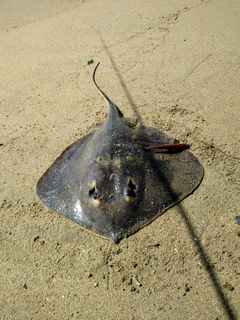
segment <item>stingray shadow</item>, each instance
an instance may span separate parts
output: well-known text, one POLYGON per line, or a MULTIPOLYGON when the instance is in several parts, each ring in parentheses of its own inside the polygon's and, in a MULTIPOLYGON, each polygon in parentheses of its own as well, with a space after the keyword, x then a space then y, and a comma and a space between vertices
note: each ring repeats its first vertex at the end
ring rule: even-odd
MULTIPOLYGON (((229 301, 227 297, 224 293, 222 288, 219 282, 216 272, 215 273, 211 266, 212 265, 211 260, 209 256, 205 251, 203 246, 199 241, 197 236, 194 230, 191 220, 185 211, 180 202, 175 207, 180 215, 181 215, 187 228, 190 237, 199 254, 199 257, 203 265, 211 280, 213 288, 214 288, 219 300, 223 307, 228 318, 228 319, 233 320, 237 319, 235 313, 231 307, 229 301)), ((101 35, 98 33, 99 38, 104 48, 115 71, 121 85, 123 89, 126 94, 128 101, 132 108, 134 113, 138 119, 139 123, 142 124, 141 118, 137 110, 136 105, 122 77, 111 53, 107 45, 101 35)), ((172 191, 167 179, 163 175, 161 171, 156 172, 155 160, 153 156, 150 160, 152 168, 154 168, 156 175, 159 175, 159 178, 164 180, 166 188, 170 193, 172 191)), ((174 195, 173 200, 174 202, 174 195)))

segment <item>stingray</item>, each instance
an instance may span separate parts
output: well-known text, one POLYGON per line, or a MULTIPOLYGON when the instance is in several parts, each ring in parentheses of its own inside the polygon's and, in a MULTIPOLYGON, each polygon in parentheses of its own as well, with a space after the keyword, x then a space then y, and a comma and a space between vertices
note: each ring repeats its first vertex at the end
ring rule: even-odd
POLYGON ((125 118, 119 109, 98 86, 95 79, 95 75, 98 64, 95 68, 93 74, 93 81, 98 91, 108 103, 108 112, 103 123, 96 125, 91 132, 81 138, 68 147, 53 163, 40 179, 37 184, 37 194, 42 202, 53 211, 73 221, 82 227, 95 234, 110 239, 115 243, 126 237, 133 234, 148 224, 158 216, 193 192, 200 183, 203 177, 203 167, 192 153, 188 151, 189 145, 179 143, 157 129, 140 125, 134 125, 125 118))

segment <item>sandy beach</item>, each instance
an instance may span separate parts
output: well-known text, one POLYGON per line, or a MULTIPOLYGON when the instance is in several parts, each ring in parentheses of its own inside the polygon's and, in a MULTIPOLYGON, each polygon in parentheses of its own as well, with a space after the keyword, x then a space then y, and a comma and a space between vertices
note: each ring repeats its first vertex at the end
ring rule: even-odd
POLYGON ((0 319, 105 319, 153 320, 164 319, 203 319, 220 320, 240 318, 240 227, 235 220, 235 216, 240 216, 240 123, 240 2, 236 0, 191 0, 182 1, 166 0, 135 1, 91 0, 29 1, 3 1, 0 6, 0 71, 0 161, 1 165, 0 190, 0 230, 1 262, 0 273, 0 319), (92 73, 97 61, 101 63, 97 75, 99 85, 127 117, 135 117, 144 125, 158 128, 168 135, 191 145, 191 151, 204 167, 205 173, 202 183, 192 194, 135 234, 117 244, 88 232, 69 220, 54 213, 41 203, 36 194, 36 184, 43 173, 67 146, 88 133, 97 124, 103 121, 108 107, 93 86, 92 73))

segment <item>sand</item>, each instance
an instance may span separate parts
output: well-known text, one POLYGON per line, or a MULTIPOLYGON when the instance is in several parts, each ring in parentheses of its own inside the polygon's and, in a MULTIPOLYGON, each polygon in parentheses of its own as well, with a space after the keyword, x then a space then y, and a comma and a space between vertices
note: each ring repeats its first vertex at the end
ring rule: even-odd
POLYGON ((0 199, 1 260, 0 273, 0 319, 236 319, 240 319, 240 226, 235 223, 234 217, 239 215, 240 159, 239 117, 240 113, 240 70, 239 66, 240 48, 240 3, 236 0, 196 0, 176 1, 172 0, 128 1, 99 0, 71 1, 6 1, 1 1, 0 20, 0 71, 0 110, 1 114, 0 155, 1 170, 0 199), (41 203, 36 194, 36 183, 45 170, 67 146, 90 131, 93 126, 103 120, 107 110, 106 105, 93 86, 92 79, 93 67, 101 61, 97 76, 99 85, 128 117, 138 117, 146 126, 155 126, 174 138, 191 144, 191 151, 204 166, 205 176, 199 188, 177 206, 173 207, 137 233, 115 245, 109 241, 89 233, 70 221, 50 211, 41 203), (95 60, 93 64, 87 65, 89 59, 95 60))

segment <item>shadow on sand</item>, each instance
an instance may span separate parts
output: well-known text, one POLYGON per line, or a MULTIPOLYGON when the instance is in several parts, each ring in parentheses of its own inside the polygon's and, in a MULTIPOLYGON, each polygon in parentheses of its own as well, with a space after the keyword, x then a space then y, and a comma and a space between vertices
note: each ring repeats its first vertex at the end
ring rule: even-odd
MULTIPOLYGON (((194 231, 193 224, 182 206, 179 202, 176 206, 178 212, 182 217, 184 221, 191 239, 198 252, 199 257, 203 265, 211 280, 214 289, 217 295, 219 300, 225 311, 226 315, 229 319, 233 320, 237 319, 235 314, 231 307, 228 299, 224 293, 220 284, 216 273, 211 267, 212 263, 210 258, 205 251, 200 241, 194 239, 199 239, 194 231)), ((112 55, 107 45, 104 40, 100 34, 98 34, 100 40, 104 49, 105 50, 116 73, 119 79, 121 85, 126 94, 129 104, 132 108, 137 118, 139 123, 142 124, 141 118, 137 110, 136 105, 121 75, 112 55)), ((171 193, 170 185, 165 185, 166 189, 171 193)), ((159 170, 158 174, 163 175, 159 170)), ((152 166, 156 169, 155 165, 152 166)))

